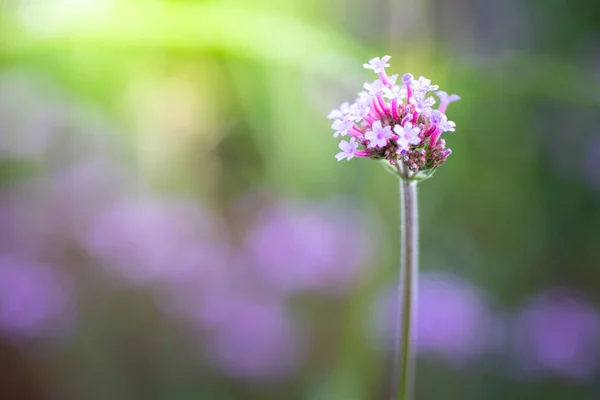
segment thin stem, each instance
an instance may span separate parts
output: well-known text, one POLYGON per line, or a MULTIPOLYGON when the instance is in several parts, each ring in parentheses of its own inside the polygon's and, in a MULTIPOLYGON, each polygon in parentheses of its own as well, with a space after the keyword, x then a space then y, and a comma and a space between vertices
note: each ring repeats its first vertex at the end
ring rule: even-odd
POLYGON ((416 353, 418 277, 418 217, 417 194, 417 183, 400 179, 401 237, 401 246, 400 269, 398 287, 398 300, 399 304, 396 325, 391 390, 390 400, 412 400, 414 396, 414 389, 416 353))

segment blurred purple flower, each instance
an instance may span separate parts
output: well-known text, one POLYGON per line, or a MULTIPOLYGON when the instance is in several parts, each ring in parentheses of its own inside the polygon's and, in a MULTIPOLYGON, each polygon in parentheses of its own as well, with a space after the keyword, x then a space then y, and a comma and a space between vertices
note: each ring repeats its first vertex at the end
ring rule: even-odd
POLYGON ((578 381, 583 381, 590 378, 597 368, 600 354, 600 315, 596 309, 576 293, 565 290, 556 289, 538 294, 527 300, 525 305, 515 318, 513 334, 514 346, 514 357, 524 373, 531 375, 545 375, 578 381))
POLYGON ((237 379, 256 381, 266 381, 283 379, 294 371, 300 361, 303 344, 293 321, 287 313, 283 299, 258 293, 255 283, 239 259, 229 254, 218 254, 219 250, 223 251, 227 248, 212 247, 208 254, 212 251, 218 264, 214 264, 215 268, 202 268, 196 270, 195 278, 169 286, 162 305, 167 307, 167 313, 180 318, 196 331, 204 332, 208 341, 202 342, 208 347, 207 352, 214 363, 227 374, 237 379))
POLYGON ((288 295, 305 291, 342 289, 350 284, 356 279, 361 267, 367 263, 372 253, 373 244, 365 216, 355 209, 343 204, 304 204, 288 202, 264 210, 259 214, 254 226, 250 231, 245 243, 258 275, 268 286, 288 295))
POLYGON ((208 320, 210 353, 219 368, 234 377, 239 379, 260 381, 267 380, 280 380, 291 374, 298 365, 301 357, 301 346, 299 335, 281 302, 271 299, 259 298, 252 296, 241 296, 230 293, 227 297, 221 298, 215 297, 209 303, 205 305, 205 309, 212 308, 212 319, 208 320))
POLYGON ((204 262, 212 262, 212 255, 202 250, 211 251, 210 246, 203 246, 204 240, 214 234, 217 226, 212 218, 201 208, 188 201, 142 198, 136 199, 132 198, 110 204, 97 215, 85 240, 87 248, 107 268, 134 284, 144 284, 185 279, 181 274, 192 273, 194 269, 207 267, 204 262))
POLYGON ((56 200, 56 211, 60 213, 62 223, 68 225, 73 235, 78 238, 85 234, 88 229, 93 217, 105 207, 115 201, 125 193, 126 183, 129 177, 119 164, 109 159, 96 158, 74 163, 48 179, 48 183, 51 187, 51 194, 56 200))
MULTIPOLYGON (((498 343, 498 327, 489 309, 483 292, 473 284, 452 274, 441 272, 424 272, 421 277, 419 285, 418 322, 418 351, 420 356, 430 356, 434 358, 440 358, 453 365, 458 366, 472 360, 477 356, 489 350, 498 343)), ((395 288, 392 293, 388 293, 379 304, 376 314, 383 332, 384 342, 387 348, 393 343, 395 314, 399 313, 395 288)))
POLYGON ((56 336, 61 334, 69 327, 73 317, 73 308, 74 302, 71 284, 68 277, 49 267, 21 256, 6 254, 1 254, 0 259, 0 333, 3 333, 16 340, 47 336, 56 336))
POLYGON ((107 161, 95 160, 71 166, 52 176, 26 180, 11 188, 11 191, 0 196, 0 251, 17 251, 39 257, 54 255, 63 250, 65 245, 78 242, 87 231, 94 215, 120 195, 122 190, 120 183, 123 179, 123 173, 113 164, 107 161))
POLYGON ((231 251, 228 246, 206 243, 178 257, 173 276, 163 282, 158 300, 166 313, 181 318, 192 325, 202 329, 215 325, 223 316, 220 311, 228 301, 229 296, 235 298, 235 293, 248 287, 252 280, 246 280, 242 270, 234 268, 231 251), (222 303, 220 308, 214 308, 215 298, 222 303))

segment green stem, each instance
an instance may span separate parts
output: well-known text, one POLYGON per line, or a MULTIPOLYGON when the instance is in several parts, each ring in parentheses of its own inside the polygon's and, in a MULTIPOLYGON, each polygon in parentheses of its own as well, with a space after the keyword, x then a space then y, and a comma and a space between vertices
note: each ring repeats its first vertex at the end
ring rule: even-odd
POLYGON ((400 269, 398 287, 399 312, 397 316, 396 333, 395 339, 393 372, 391 387, 391 400, 412 400, 414 396, 414 388, 416 360, 416 344, 418 277, 418 216, 417 193, 417 182, 400 179, 401 236, 401 246, 400 269))

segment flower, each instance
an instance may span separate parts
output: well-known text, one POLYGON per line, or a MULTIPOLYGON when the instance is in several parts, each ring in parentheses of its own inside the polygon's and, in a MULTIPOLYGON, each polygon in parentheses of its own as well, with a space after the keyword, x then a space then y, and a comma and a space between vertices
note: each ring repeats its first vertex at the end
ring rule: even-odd
POLYGON ((404 126, 400 125, 396 125, 394 128, 394 132, 396 133, 408 143, 411 145, 417 145, 422 141, 419 135, 420 131, 420 127, 414 127, 411 122, 405 122, 404 126))
POLYGON ((415 92, 424 96, 427 92, 436 90, 440 87, 437 85, 431 85, 431 80, 428 79, 422 76, 416 80, 412 80, 411 85, 412 88, 415 92))
POLYGON ((440 99, 441 102, 449 104, 449 103, 460 100, 460 96, 456 95, 457 94, 447 95, 449 94, 443 91, 437 91, 436 94, 440 99))
POLYGON ((339 109, 335 109, 330 112, 327 117, 329 119, 338 119, 342 120, 345 119, 347 114, 349 110, 350 104, 349 102, 342 103, 339 109))
POLYGON ((371 109, 370 105, 371 101, 370 95, 366 97, 358 97, 355 103, 350 106, 348 111, 347 118, 353 121, 362 119, 370 113, 371 109))
POLYGON ((338 120, 335 120, 331 127, 336 131, 332 137, 336 138, 340 135, 343 136, 347 135, 348 131, 352 128, 353 124, 353 122, 352 121, 348 119, 344 120, 340 119, 336 119, 338 120))
POLYGON ((357 143, 355 138, 353 137, 350 142, 343 140, 340 142, 339 147, 342 151, 336 155, 336 160, 340 161, 345 158, 349 161, 349 160, 353 158, 358 147, 358 143, 357 143))
POLYGON ((430 111, 432 106, 435 104, 435 100, 432 96, 425 98, 418 97, 414 97, 410 98, 410 104, 414 106, 416 112, 419 113, 430 111))
POLYGON ((371 131, 366 132, 365 137, 369 142, 367 148, 383 147, 387 145, 388 141, 392 134, 391 127, 387 126, 383 127, 380 121, 374 121, 371 131))
POLYGON ((369 94, 374 95, 376 95, 382 92, 384 85, 382 81, 380 80, 376 80, 372 82, 368 82, 364 83, 363 87, 367 90, 369 94))
POLYGON ((395 85, 394 84, 391 88, 387 87, 383 87, 383 97, 390 99, 390 100, 395 99, 399 100, 407 97, 407 91, 405 86, 395 85))
POLYGON ((449 132, 454 132, 456 124, 452 121, 448 121, 448 119, 446 115, 442 113, 438 110, 433 110, 430 114, 430 119, 431 123, 437 127, 439 127, 442 132, 451 131, 449 132))
POLYGON ((422 76, 416 79, 409 73, 403 74, 400 79, 401 83, 397 84, 399 75, 388 76, 385 70, 391 57, 387 55, 381 58, 375 57, 363 66, 379 74, 379 79, 363 84, 364 91, 359 92, 353 104, 343 103, 340 108, 332 111, 327 117, 335 120, 331 127, 335 130, 334 137, 352 134, 353 140, 340 143, 341 152, 335 155, 336 159, 360 157, 386 161, 400 177, 410 180, 421 180, 430 177, 437 168, 444 163, 452 152, 446 148, 446 141, 440 137, 445 132, 453 132, 456 126, 445 114, 448 104, 461 99, 457 94, 449 95, 445 92, 438 90, 440 86, 432 84, 431 80, 422 76), (436 103, 435 99, 427 94, 433 90, 440 99, 439 109, 433 109, 436 103))
POLYGON ((372 69, 375 73, 379 73, 384 72, 385 68, 390 66, 386 63, 391 59, 391 56, 387 55, 381 58, 377 57, 376 57, 370 60, 368 64, 363 64, 363 67, 367 69, 372 69))
POLYGON ((447 93, 443 91, 437 91, 436 94, 440 100, 440 107, 439 107, 441 112, 445 112, 445 110, 450 103, 453 102, 457 101, 461 99, 458 95, 454 94, 450 95, 447 93))

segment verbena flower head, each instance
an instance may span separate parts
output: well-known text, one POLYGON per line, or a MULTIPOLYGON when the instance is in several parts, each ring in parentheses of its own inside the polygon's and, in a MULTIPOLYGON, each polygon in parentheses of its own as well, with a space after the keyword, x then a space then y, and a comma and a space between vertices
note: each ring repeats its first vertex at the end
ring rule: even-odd
POLYGON ((460 99, 459 95, 438 91, 439 87, 431 84, 431 80, 421 76, 417 80, 409 73, 403 75, 397 85, 398 75, 388 76, 385 70, 391 57, 387 55, 381 58, 377 57, 370 60, 364 67, 372 70, 379 75, 379 79, 363 84, 364 91, 359 92, 353 104, 345 102, 339 108, 330 112, 328 118, 334 120, 331 127, 335 132, 333 136, 351 136, 350 140, 342 140, 339 146, 342 152, 335 155, 338 161, 360 157, 381 160, 404 179, 411 180, 422 180, 431 176, 437 167, 445 163, 451 153, 441 135, 455 130, 455 122, 449 121, 445 113, 449 104, 460 99), (440 102, 438 109, 432 109, 437 102, 429 93, 434 91, 440 102))

